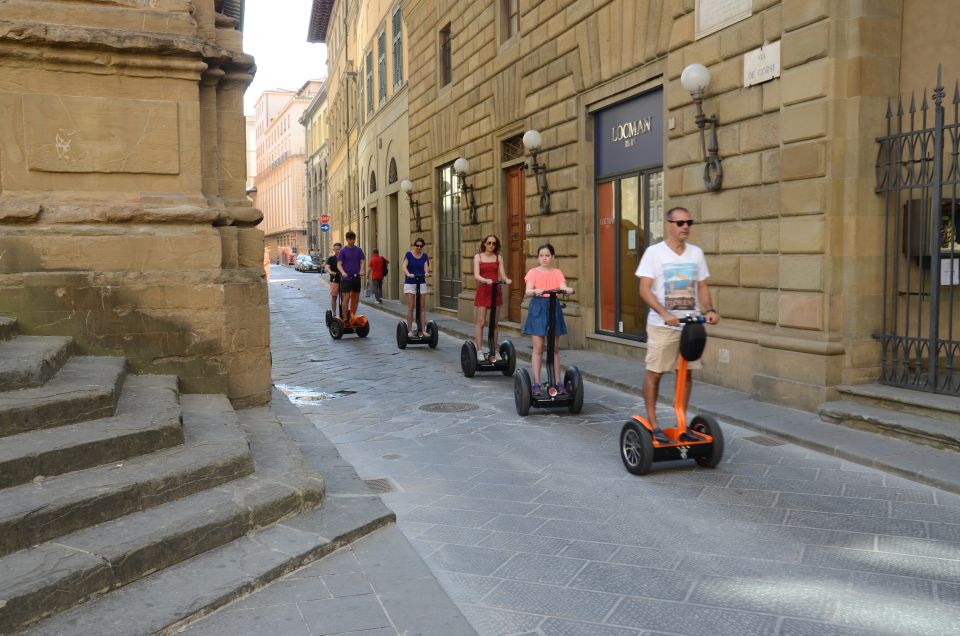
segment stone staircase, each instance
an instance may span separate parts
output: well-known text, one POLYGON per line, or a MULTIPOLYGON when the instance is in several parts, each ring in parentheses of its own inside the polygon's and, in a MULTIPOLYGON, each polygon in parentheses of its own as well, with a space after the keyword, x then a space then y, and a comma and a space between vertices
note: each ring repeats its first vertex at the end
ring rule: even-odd
POLYGON ((820 418, 825 421, 900 438, 915 443, 960 453, 960 398, 946 395, 929 393, 879 384, 839 386, 842 399, 821 404, 818 408, 820 418))
POLYGON ((0 317, 0 573, 0 635, 21 630, 39 634, 132 633, 103 621, 103 608, 137 590, 150 609, 148 617, 138 618, 136 633, 160 633, 225 603, 278 576, 335 547, 318 533, 303 535, 296 550, 272 549, 289 533, 275 524, 317 508, 324 498, 324 482, 320 474, 308 468, 297 445, 287 437, 279 419, 269 407, 236 411, 222 395, 180 395, 174 376, 128 376, 121 358, 74 356, 71 338, 18 335, 16 319, 0 317))

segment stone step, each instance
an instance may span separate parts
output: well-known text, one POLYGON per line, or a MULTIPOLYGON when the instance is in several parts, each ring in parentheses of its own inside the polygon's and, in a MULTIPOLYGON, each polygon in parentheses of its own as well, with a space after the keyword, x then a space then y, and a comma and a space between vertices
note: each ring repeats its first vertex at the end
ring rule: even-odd
POLYGON ((72 353, 73 340, 69 337, 53 336, 19 336, 13 339, 0 342, 0 390, 7 391, 15 389, 38 386, 42 385, 56 373, 72 353))
MULTIPOLYGON (((335 514, 313 509, 323 501, 323 477, 307 468, 298 447, 289 440, 269 409, 249 409, 254 413, 239 412, 239 419, 250 440, 256 472, 242 479, 33 547, 0 558, 0 600, 0 633, 22 628, 46 616, 74 607, 31 628, 29 634, 154 634, 189 617, 203 614, 357 538, 394 518, 377 497, 367 497, 357 505, 335 514)), ((196 409, 195 396, 184 395, 184 410, 196 409)), ((207 403, 209 420, 216 420, 221 407, 207 403)))
POLYGON ((843 399, 871 406, 875 406, 953 423, 960 424, 960 397, 914 390, 880 384, 840 385, 838 389, 843 399))
POLYGON ((0 315, 0 341, 9 340, 17 336, 18 330, 16 318, 0 315))
POLYGON ((27 432, 5 438, 0 446, 0 489, 26 483, 40 477, 46 478, 122 460, 184 444, 176 376, 127 376, 120 398, 115 416, 58 427, 27 432))
POLYGON ((112 416, 116 406, 126 372, 126 359, 116 357, 74 357, 66 362, 60 372, 44 385, 39 387, 0 392, 0 437, 112 416))
POLYGON ((919 444, 947 450, 960 451, 960 425, 922 416, 844 400, 822 403, 818 408, 820 418, 825 421, 896 437, 919 444))
POLYGON ((229 401, 224 396, 212 395, 181 399, 185 445, 135 458, 16 486, 0 491, 0 555, 38 544, 92 525, 114 519, 182 498, 250 474, 253 470, 249 446, 229 401))

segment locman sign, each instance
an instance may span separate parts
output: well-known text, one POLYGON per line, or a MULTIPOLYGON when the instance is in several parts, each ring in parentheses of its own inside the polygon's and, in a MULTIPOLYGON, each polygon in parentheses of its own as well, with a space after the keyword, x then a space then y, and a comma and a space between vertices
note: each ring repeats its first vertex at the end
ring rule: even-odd
POLYGON ((595 113, 596 171, 597 176, 603 176, 648 168, 662 165, 664 136, 663 117, 663 93, 661 87, 621 102, 595 113))
POLYGON ((644 119, 629 122, 612 127, 611 137, 613 142, 623 141, 625 147, 629 147, 633 145, 637 136, 650 132, 652 128, 652 123, 653 117, 651 116, 644 119))

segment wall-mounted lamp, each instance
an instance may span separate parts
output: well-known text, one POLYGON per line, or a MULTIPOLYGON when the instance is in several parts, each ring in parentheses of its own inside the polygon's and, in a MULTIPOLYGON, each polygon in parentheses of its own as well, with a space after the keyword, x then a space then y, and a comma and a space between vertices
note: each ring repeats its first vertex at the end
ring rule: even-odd
POLYGON ((694 63, 687 66, 682 72, 680 80, 681 84, 691 95, 697 107, 697 113, 695 121, 700 131, 701 147, 705 162, 703 181, 707 191, 719 191, 722 186, 723 173, 721 159, 718 153, 718 145, 717 136, 718 118, 716 114, 707 117, 703 113, 702 104, 705 91, 710 81, 710 74, 708 69, 701 64, 694 63), (711 133, 709 144, 706 140, 705 128, 709 125, 711 133))
POLYGON ((477 224, 477 212, 474 194, 474 186, 466 183, 466 175, 469 171, 469 163, 467 159, 460 157, 454 162, 454 171, 459 179, 461 196, 466 199, 470 217, 470 224, 477 224))
POLYGON ((409 179, 401 180, 400 189, 407 194, 410 204, 414 211, 415 216, 416 232, 422 232, 419 201, 414 199, 412 195, 413 188, 413 184, 409 179))
MULTIPOLYGON (((542 145, 542 135, 536 130, 532 129, 524 133, 522 140, 524 146, 530 154, 532 158, 532 163, 529 167, 533 170, 539 198, 540 214, 551 214, 550 195, 546 175, 547 169, 546 165, 539 163, 537 157, 542 145)), ((526 163, 524 169, 528 167, 526 163)))

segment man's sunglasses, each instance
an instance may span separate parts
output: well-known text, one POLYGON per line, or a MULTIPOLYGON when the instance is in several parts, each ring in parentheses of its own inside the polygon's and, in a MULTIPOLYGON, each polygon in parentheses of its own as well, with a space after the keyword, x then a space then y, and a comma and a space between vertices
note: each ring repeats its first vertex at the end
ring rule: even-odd
POLYGON ((668 220, 668 222, 676 224, 678 227, 691 226, 695 225, 693 220, 680 220, 676 221, 672 220, 668 220))

